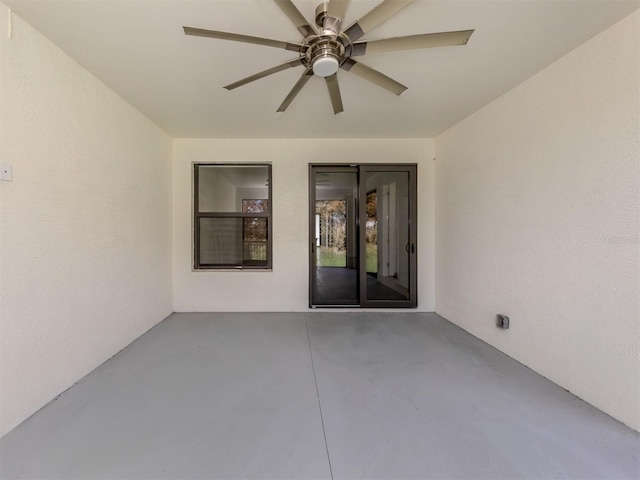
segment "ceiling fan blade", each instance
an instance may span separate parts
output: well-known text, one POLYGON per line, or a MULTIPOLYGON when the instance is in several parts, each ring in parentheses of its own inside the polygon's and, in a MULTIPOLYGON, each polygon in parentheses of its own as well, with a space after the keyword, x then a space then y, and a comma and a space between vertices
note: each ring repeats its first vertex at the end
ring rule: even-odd
POLYGON ((352 46, 352 56, 358 56, 370 53, 378 53, 414 49, 466 45, 474 30, 445 32, 422 34, 390 38, 365 42, 358 42, 352 46))
POLYGON ((296 83, 292 89, 279 107, 278 106, 277 112, 284 112, 288 107, 293 100, 299 93, 313 75, 313 71, 311 69, 307 69, 296 83))
POLYGON ((335 115, 344 111, 342 101, 338 80, 337 73, 332 75, 325 78, 326 83, 329 93, 334 113, 335 115))
POLYGON ((293 4, 291 0, 273 0, 295 26, 302 35, 306 38, 316 33, 315 29, 313 28, 300 12, 297 7, 293 4))
POLYGON ((341 68, 361 77, 397 95, 402 94, 408 87, 405 86, 378 71, 367 66, 350 58, 348 58, 341 66, 341 68))
POLYGON ((300 44, 294 44, 287 42, 264 38, 226 32, 195 28, 185 26, 183 28, 186 35, 206 37, 240 42, 268 46, 293 51, 300 52, 303 46, 300 44))
POLYGON ((224 89, 231 90, 267 76, 290 68, 298 66, 303 64, 301 59, 297 59, 292 61, 273 67, 258 73, 252 75, 231 84, 224 86, 224 89))
POLYGON ((385 0, 349 27, 344 32, 349 38, 353 42, 395 14, 402 9, 416 0, 385 0))

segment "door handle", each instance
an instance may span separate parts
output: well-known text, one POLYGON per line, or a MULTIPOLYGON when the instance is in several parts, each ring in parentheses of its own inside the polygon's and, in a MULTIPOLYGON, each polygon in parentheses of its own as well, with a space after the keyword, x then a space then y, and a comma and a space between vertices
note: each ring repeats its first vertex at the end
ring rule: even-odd
POLYGON ((412 243, 411 246, 411 253, 414 254, 415 254, 415 244, 412 243))
POLYGON ((410 245, 408 242, 405 246, 405 250, 408 254, 410 251, 410 245))

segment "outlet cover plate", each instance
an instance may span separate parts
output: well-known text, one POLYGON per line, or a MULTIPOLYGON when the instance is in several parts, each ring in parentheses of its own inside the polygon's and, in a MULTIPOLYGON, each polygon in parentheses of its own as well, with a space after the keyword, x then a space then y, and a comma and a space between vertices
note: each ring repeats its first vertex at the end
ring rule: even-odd
POLYGON ((509 327, 509 317, 505 315, 501 314, 497 314, 496 317, 496 326, 501 329, 508 329, 509 327))

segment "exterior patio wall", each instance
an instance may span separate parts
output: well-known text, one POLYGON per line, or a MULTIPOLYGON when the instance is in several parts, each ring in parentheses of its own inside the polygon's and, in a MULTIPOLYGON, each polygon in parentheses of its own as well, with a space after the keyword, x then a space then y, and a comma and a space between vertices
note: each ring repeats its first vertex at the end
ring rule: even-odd
POLYGON ((640 132, 640 12, 635 12, 437 138, 436 185, 437 212, 436 305, 439 314, 637 430, 640 429, 640 282, 639 278, 640 132), (505 332, 494 327, 497 312, 511 316, 511 328, 505 332))
MULTIPOLYGON (((6 433, 171 313, 171 138, 19 17, 13 14, 13 37, 0 36, 0 158, 13 167, 13 182, 0 182, 0 379, 0 435, 6 433)), ((8 10, 0 4, 0 23, 7 26, 8 10)))
POLYGON ((308 167, 309 163, 418 163, 418 311, 434 311, 434 165, 434 140, 428 139, 174 139, 173 186, 174 190, 173 218, 174 232, 173 255, 174 310, 179 312, 200 311, 308 311, 308 167), (192 162, 271 162, 273 179, 273 271, 192 271, 192 162))

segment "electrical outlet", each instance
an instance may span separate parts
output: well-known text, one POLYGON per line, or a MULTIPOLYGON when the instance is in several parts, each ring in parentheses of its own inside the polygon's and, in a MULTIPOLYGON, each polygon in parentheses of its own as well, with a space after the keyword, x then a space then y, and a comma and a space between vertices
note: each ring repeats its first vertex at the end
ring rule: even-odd
POLYGON ((12 181, 12 166, 9 164, 0 164, 0 180, 5 181, 12 181))
POLYGON ((509 317, 505 315, 501 314, 497 314, 496 317, 496 326, 501 329, 508 329, 509 327, 509 317))

